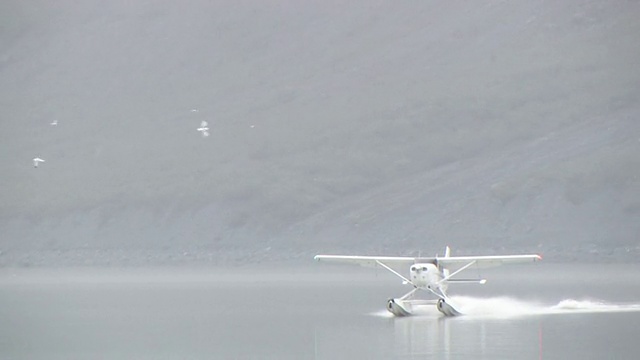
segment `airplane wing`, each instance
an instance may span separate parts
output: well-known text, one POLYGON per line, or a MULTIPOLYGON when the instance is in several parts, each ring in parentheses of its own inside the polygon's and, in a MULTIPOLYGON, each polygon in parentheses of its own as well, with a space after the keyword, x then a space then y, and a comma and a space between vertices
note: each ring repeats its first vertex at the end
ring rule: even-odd
POLYGON ((453 272, 463 267, 479 268, 481 269, 495 267, 506 264, 529 263, 539 261, 542 259, 539 255, 514 255, 492 256, 469 256, 447 257, 440 257, 430 258, 374 256, 355 256, 333 255, 317 255, 313 258, 317 261, 336 263, 352 264, 367 267, 377 267, 379 262, 388 266, 409 265, 416 263, 434 263, 443 268, 453 272))
POLYGON ((468 265, 473 262, 472 268, 487 268, 494 267, 506 264, 529 263, 539 261, 542 259, 540 255, 504 255, 502 256, 469 256, 449 257, 437 258, 438 265, 447 270, 454 271, 468 265))
POLYGON ((416 258, 412 257, 397 257, 375 256, 354 256, 332 255, 317 255, 313 258, 317 261, 336 263, 354 264, 366 267, 374 267, 378 266, 378 262, 384 263, 384 264, 389 266, 406 264, 408 265, 415 262, 416 258))

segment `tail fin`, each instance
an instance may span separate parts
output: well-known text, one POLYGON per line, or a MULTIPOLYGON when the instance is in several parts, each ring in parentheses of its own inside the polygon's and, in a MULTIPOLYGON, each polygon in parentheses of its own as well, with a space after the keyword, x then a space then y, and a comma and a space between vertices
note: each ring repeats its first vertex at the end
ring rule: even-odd
MULTIPOLYGON (((449 246, 446 246, 445 251, 444 258, 446 258, 450 257, 450 250, 449 246)), ((448 277, 450 273, 448 269, 444 269, 442 270, 443 272, 444 278, 448 278, 448 277)))

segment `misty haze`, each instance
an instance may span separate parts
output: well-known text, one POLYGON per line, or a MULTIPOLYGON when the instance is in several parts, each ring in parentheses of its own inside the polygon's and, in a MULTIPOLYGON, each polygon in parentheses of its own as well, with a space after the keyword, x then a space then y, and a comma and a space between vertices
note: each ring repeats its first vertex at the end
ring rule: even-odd
POLYGON ((271 261, 307 262, 314 253, 414 254, 439 252, 448 244, 458 253, 539 252, 547 258, 616 260, 635 259, 640 252, 640 53, 637 1, 487 2, 295 2, 141 2, 9 1, 1 3, 0 96, 3 111, 0 126, 0 266, 219 264, 271 261), (197 130, 204 120, 208 125, 208 137, 197 130), (33 158, 46 160, 34 167, 33 158))
MULTIPOLYGON (((635 359, 640 351, 637 335, 640 306, 640 1, 483 1, 334 1, 9 0, 0 3, 0 358, 7 359, 489 359, 635 359), (433 305, 417 316, 392 317, 385 307, 417 286, 382 269, 347 268, 313 263, 315 254, 407 256, 419 272, 414 256, 443 255, 447 245, 455 255, 541 254, 544 261, 477 272, 476 259, 461 268, 471 274, 438 298, 460 302, 459 317, 443 317, 433 305)), ((443 274, 431 284, 455 282, 443 274)))

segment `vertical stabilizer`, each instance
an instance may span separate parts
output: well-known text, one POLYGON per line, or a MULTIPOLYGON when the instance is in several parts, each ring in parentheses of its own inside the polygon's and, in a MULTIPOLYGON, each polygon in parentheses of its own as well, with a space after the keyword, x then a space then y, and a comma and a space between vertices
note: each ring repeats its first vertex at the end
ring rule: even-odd
MULTIPOLYGON (((444 258, 449 258, 450 256, 450 247, 448 246, 446 246, 445 251, 444 258)), ((444 269, 442 270, 444 278, 448 278, 450 273, 448 269, 444 269)))

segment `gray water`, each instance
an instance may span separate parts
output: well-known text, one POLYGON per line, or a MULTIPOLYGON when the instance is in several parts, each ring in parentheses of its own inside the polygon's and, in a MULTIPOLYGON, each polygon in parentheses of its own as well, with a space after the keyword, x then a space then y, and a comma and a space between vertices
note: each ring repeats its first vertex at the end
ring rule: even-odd
POLYGON ((638 265, 544 265, 504 267, 479 274, 488 278, 487 285, 459 285, 449 290, 468 315, 457 318, 444 318, 432 308, 422 309, 417 317, 393 318, 384 310, 385 300, 408 291, 393 276, 381 270, 316 265, 308 267, 273 269, 260 265, 226 269, 68 269, 64 270, 0 269, 0 358, 5 359, 388 359, 436 358, 441 359, 483 358, 488 359, 570 359, 636 358, 640 347, 636 333, 640 315, 640 275, 638 265))

